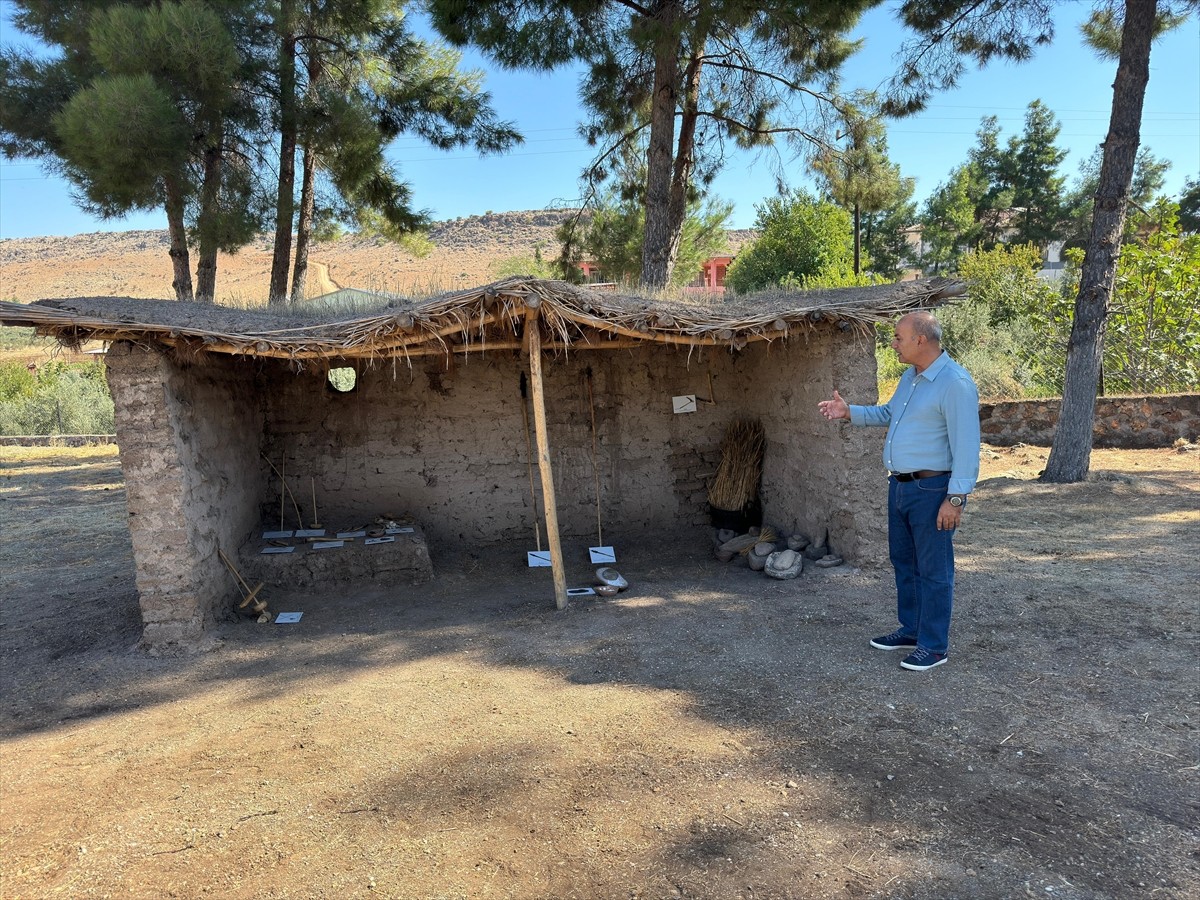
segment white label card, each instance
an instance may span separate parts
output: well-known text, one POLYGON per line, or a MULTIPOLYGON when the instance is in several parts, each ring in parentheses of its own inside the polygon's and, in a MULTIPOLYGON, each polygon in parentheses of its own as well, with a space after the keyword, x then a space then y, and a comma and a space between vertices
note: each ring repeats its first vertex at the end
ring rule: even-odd
POLYGON ((549 549, 544 551, 527 551, 528 567, 552 567, 549 549))
POLYGON ((616 557, 614 548, 610 546, 589 547, 590 559, 591 563, 612 563, 616 562, 616 557))
POLYGON ((303 612, 282 612, 277 615, 277 617, 274 624, 292 624, 300 622, 303 612))
POLYGON ((366 545, 372 545, 390 543, 395 542, 396 538, 394 537, 377 537, 368 539, 363 543, 366 545))
POLYGON ((261 552, 264 554, 284 554, 293 553, 296 548, 291 546, 285 547, 272 547, 264 547, 261 552))
POLYGON ((290 530, 279 530, 275 531, 267 531, 262 534, 263 539, 281 539, 293 537, 294 532, 290 530))
POLYGON ((695 395, 682 395, 672 397, 673 411, 675 414, 688 413, 693 413, 697 411, 697 403, 695 395))
POLYGON ((321 541, 315 542, 310 546, 314 550, 321 550, 326 549, 339 548, 344 546, 344 542, 340 540, 332 540, 330 541, 321 541))

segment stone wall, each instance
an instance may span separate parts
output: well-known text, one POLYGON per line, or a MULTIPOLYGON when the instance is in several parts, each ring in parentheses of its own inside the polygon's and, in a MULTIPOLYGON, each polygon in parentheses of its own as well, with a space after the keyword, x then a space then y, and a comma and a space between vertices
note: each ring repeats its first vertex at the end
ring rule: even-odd
MULTIPOLYGON (((1200 436, 1200 394, 1102 397, 1097 400, 1093 433, 1093 446, 1099 448, 1143 449, 1169 447, 1180 438, 1195 442, 1200 436)), ((1061 399, 1052 399, 985 402, 980 405, 981 430, 984 442, 1002 446, 1024 443, 1045 446, 1052 444, 1061 407, 1061 399)))
POLYGON ((0 436, 0 446, 43 447, 70 447, 71 448, 116 444, 116 434, 89 435, 71 434, 59 434, 57 435, 10 435, 0 436))

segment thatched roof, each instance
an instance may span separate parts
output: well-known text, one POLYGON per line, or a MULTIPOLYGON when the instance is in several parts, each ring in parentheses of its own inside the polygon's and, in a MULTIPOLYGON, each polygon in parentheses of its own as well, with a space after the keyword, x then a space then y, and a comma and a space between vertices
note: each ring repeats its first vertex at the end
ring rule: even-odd
POLYGON ((528 314, 540 315, 549 349, 615 349, 649 341, 676 345, 745 347, 750 342, 785 338, 830 320, 845 328, 865 328, 917 309, 937 306, 964 292, 963 283, 942 278, 868 287, 760 294, 731 302, 717 300, 671 301, 599 292, 564 282, 515 277, 481 287, 448 293, 419 302, 393 297, 379 313, 323 323, 295 311, 243 310, 204 304, 124 298, 92 298, 44 300, 28 305, 0 302, 0 323, 32 327, 69 345, 89 340, 151 342, 193 351, 299 359, 373 358, 519 348, 528 314))

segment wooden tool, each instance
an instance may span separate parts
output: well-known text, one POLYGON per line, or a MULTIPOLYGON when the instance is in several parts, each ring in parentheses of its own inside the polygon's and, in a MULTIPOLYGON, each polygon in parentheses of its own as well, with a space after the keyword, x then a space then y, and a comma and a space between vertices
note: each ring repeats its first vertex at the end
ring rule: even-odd
MULTIPOLYGON (((280 477, 282 488, 287 497, 291 498, 295 512, 297 521, 297 527, 303 528, 303 518, 301 515, 299 506, 294 494, 291 489, 287 484, 282 472, 264 455, 260 454, 263 460, 267 462, 273 472, 280 477)), ((284 498, 281 496, 281 525, 280 530, 286 530, 283 526, 283 510, 284 498)), ((286 459, 284 459, 284 465, 286 465, 286 459)))
POLYGON ((310 529, 317 529, 322 527, 319 521, 317 511, 317 507, 315 489, 315 477, 310 477, 312 496, 313 514, 312 521, 309 526, 310 529))
POLYGON ((260 590, 265 586, 265 582, 261 582, 251 589, 231 560, 230 560, 218 546, 218 553, 220 558, 234 576, 239 585, 244 597, 238 608, 243 609, 254 602, 252 611, 260 614, 259 620, 261 623, 266 615, 267 603, 260 598, 256 599, 260 590))

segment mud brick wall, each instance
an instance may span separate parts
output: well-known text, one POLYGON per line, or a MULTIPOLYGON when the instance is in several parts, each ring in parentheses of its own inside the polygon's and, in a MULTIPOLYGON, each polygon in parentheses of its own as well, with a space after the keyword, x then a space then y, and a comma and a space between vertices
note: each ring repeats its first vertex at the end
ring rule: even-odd
POLYGON ((690 525, 705 526, 710 524, 708 489, 718 469, 721 457, 719 439, 705 449, 699 448, 677 449, 669 455, 669 463, 675 479, 673 487, 681 515, 681 520, 690 525))
MULTIPOLYGON (((879 553, 882 524, 876 509, 859 501, 871 491, 850 473, 865 461, 877 470, 878 443, 859 435, 844 436, 818 416, 815 404, 832 390, 835 374, 866 367, 850 384, 875 387, 870 341, 852 341, 832 329, 827 334, 743 350, 648 347, 547 357, 544 368, 548 427, 560 527, 565 542, 584 552, 596 537, 596 479, 599 485, 603 542, 617 546, 648 531, 706 524, 706 493, 726 427, 737 416, 761 417, 769 442, 763 490, 781 527, 815 531, 828 525, 841 536, 841 550, 855 556, 879 553), (673 414, 671 397, 690 393, 699 397, 696 413, 673 414), (597 435, 593 457, 593 406, 597 435)), ((265 364, 266 454, 306 483, 315 477, 323 525, 356 524, 376 514, 413 515, 427 531, 435 567, 439 542, 504 542, 533 547, 536 512, 545 542, 539 474, 534 463, 534 497, 530 494, 529 453, 520 384, 528 362, 515 352, 457 358, 449 367, 441 357, 358 367, 358 385, 342 395, 328 387, 325 370, 315 367, 298 375, 283 365, 265 364)))
MULTIPOLYGON (((413 515, 428 532, 435 566, 439 542, 511 542, 534 547, 535 514, 546 542, 531 400, 533 390, 526 380, 526 401, 520 391, 528 360, 508 352, 454 359, 449 367, 441 357, 416 359, 412 365, 359 366, 356 390, 341 395, 327 386, 325 371, 271 373, 266 401, 267 456, 304 479, 315 478, 323 523, 349 523, 370 514, 413 515), (530 489, 531 445, 533 494, 530 489)), ((653 347, 631 351, 579 352, 566 356, 547 356, 544 367, 548 433, 561 534, 585 547, 596 537, 596 482, 599 478, 604 543, 694 520, 693 497, 680 494, 675 485, 697 481, 696 459, 711 459, 736 405, 701 404, 700 414, 673 415, 671 396, 685 393, 708 394, 708 375, 727 382, 730 360, 718 353, 699 354, 653 347), (593 407, 596 433, 593 456, 593 407)))
MULTIPOLYGON (((1180 438, 1195 442, 1200 436, 1200 393, 1164 395, 1102 397, 1097 400, 1093 433, 1093 446, 1105 448, 1140 449, 1169 447, 1180 438)), ((980 411, 982 437, 985 442, 1001 446, 1023 443, 1046 446, 1052 443, 1061 409, 1061 399, 981 402, 980 411)))
POLYGON ((841 330, 827 322, 812 333, 774 342, 753 357, 747 395, 765 426, 767 445, 764 467, 763 492, 765 521, 788 532, 800 531, 819 541, 828 529, 830 549, 860 565, 886 562, 886 485, 880 456, 885 431, 830 423, 818 413, 817 403, 830 397, 835 388, 850 403, 877 403, 877 387, 873 335, 841 330))
POLYGON ((166 352, 118 343, 107 354, 108 381, 117 411, 116 420, 144 630, 143 645, 155 652, 191 651, 202 645, 204 632, 226 607, 234 588, 217 552, 219 546, 231 554, 256 522, 265 479, 259 452, 262 421, 253 361, 209 354, 193 362, 182 363, 166 352))
MULTIPOLYGON (((435 570, 439 544, 510 542, 521 551, 533 547, 535 520, 546 540, 537 463, 530 492, 532 421, 526 359, 513 352, 356 365, 356 389, 342 394, 329 386, 326 366, 212 354, 185 361, 168 351, 116 344, 107 357, 125 478, 146 646, 160 652, 202 647, 205 630, 237 596, 217 549, 230 555, 261 525, 280 525, 280 481, 264 458, 286 473, 309 524, 312 484, 324 527, 360 525, 378 515, 413 516, 426 533, 435 570)), ((859 564, 884 560, 885 496, 878 459, 882 435, 825 423, 816 406, 836 388, 857 402, 874 400, 875 370, 870 336, 828 329, 738 351, 648 345, 637 349, 550 355, 544 364, 548 430, 564 555, 582 561, 596 538, 597 480, 604 543, 620 548, 652 531, 675 530, 707 524, 707 486, 717 467, 724 430, 735 417, 757 417, 768 435, 762 490, 765 522, 820 538, 829 529, 831 547, 859 564), (699 398, 696 413, 674 414, 671 398, 691 394, 699 398)), ((299 525, 291 500, 283 505, 284 529, 299 525)))

